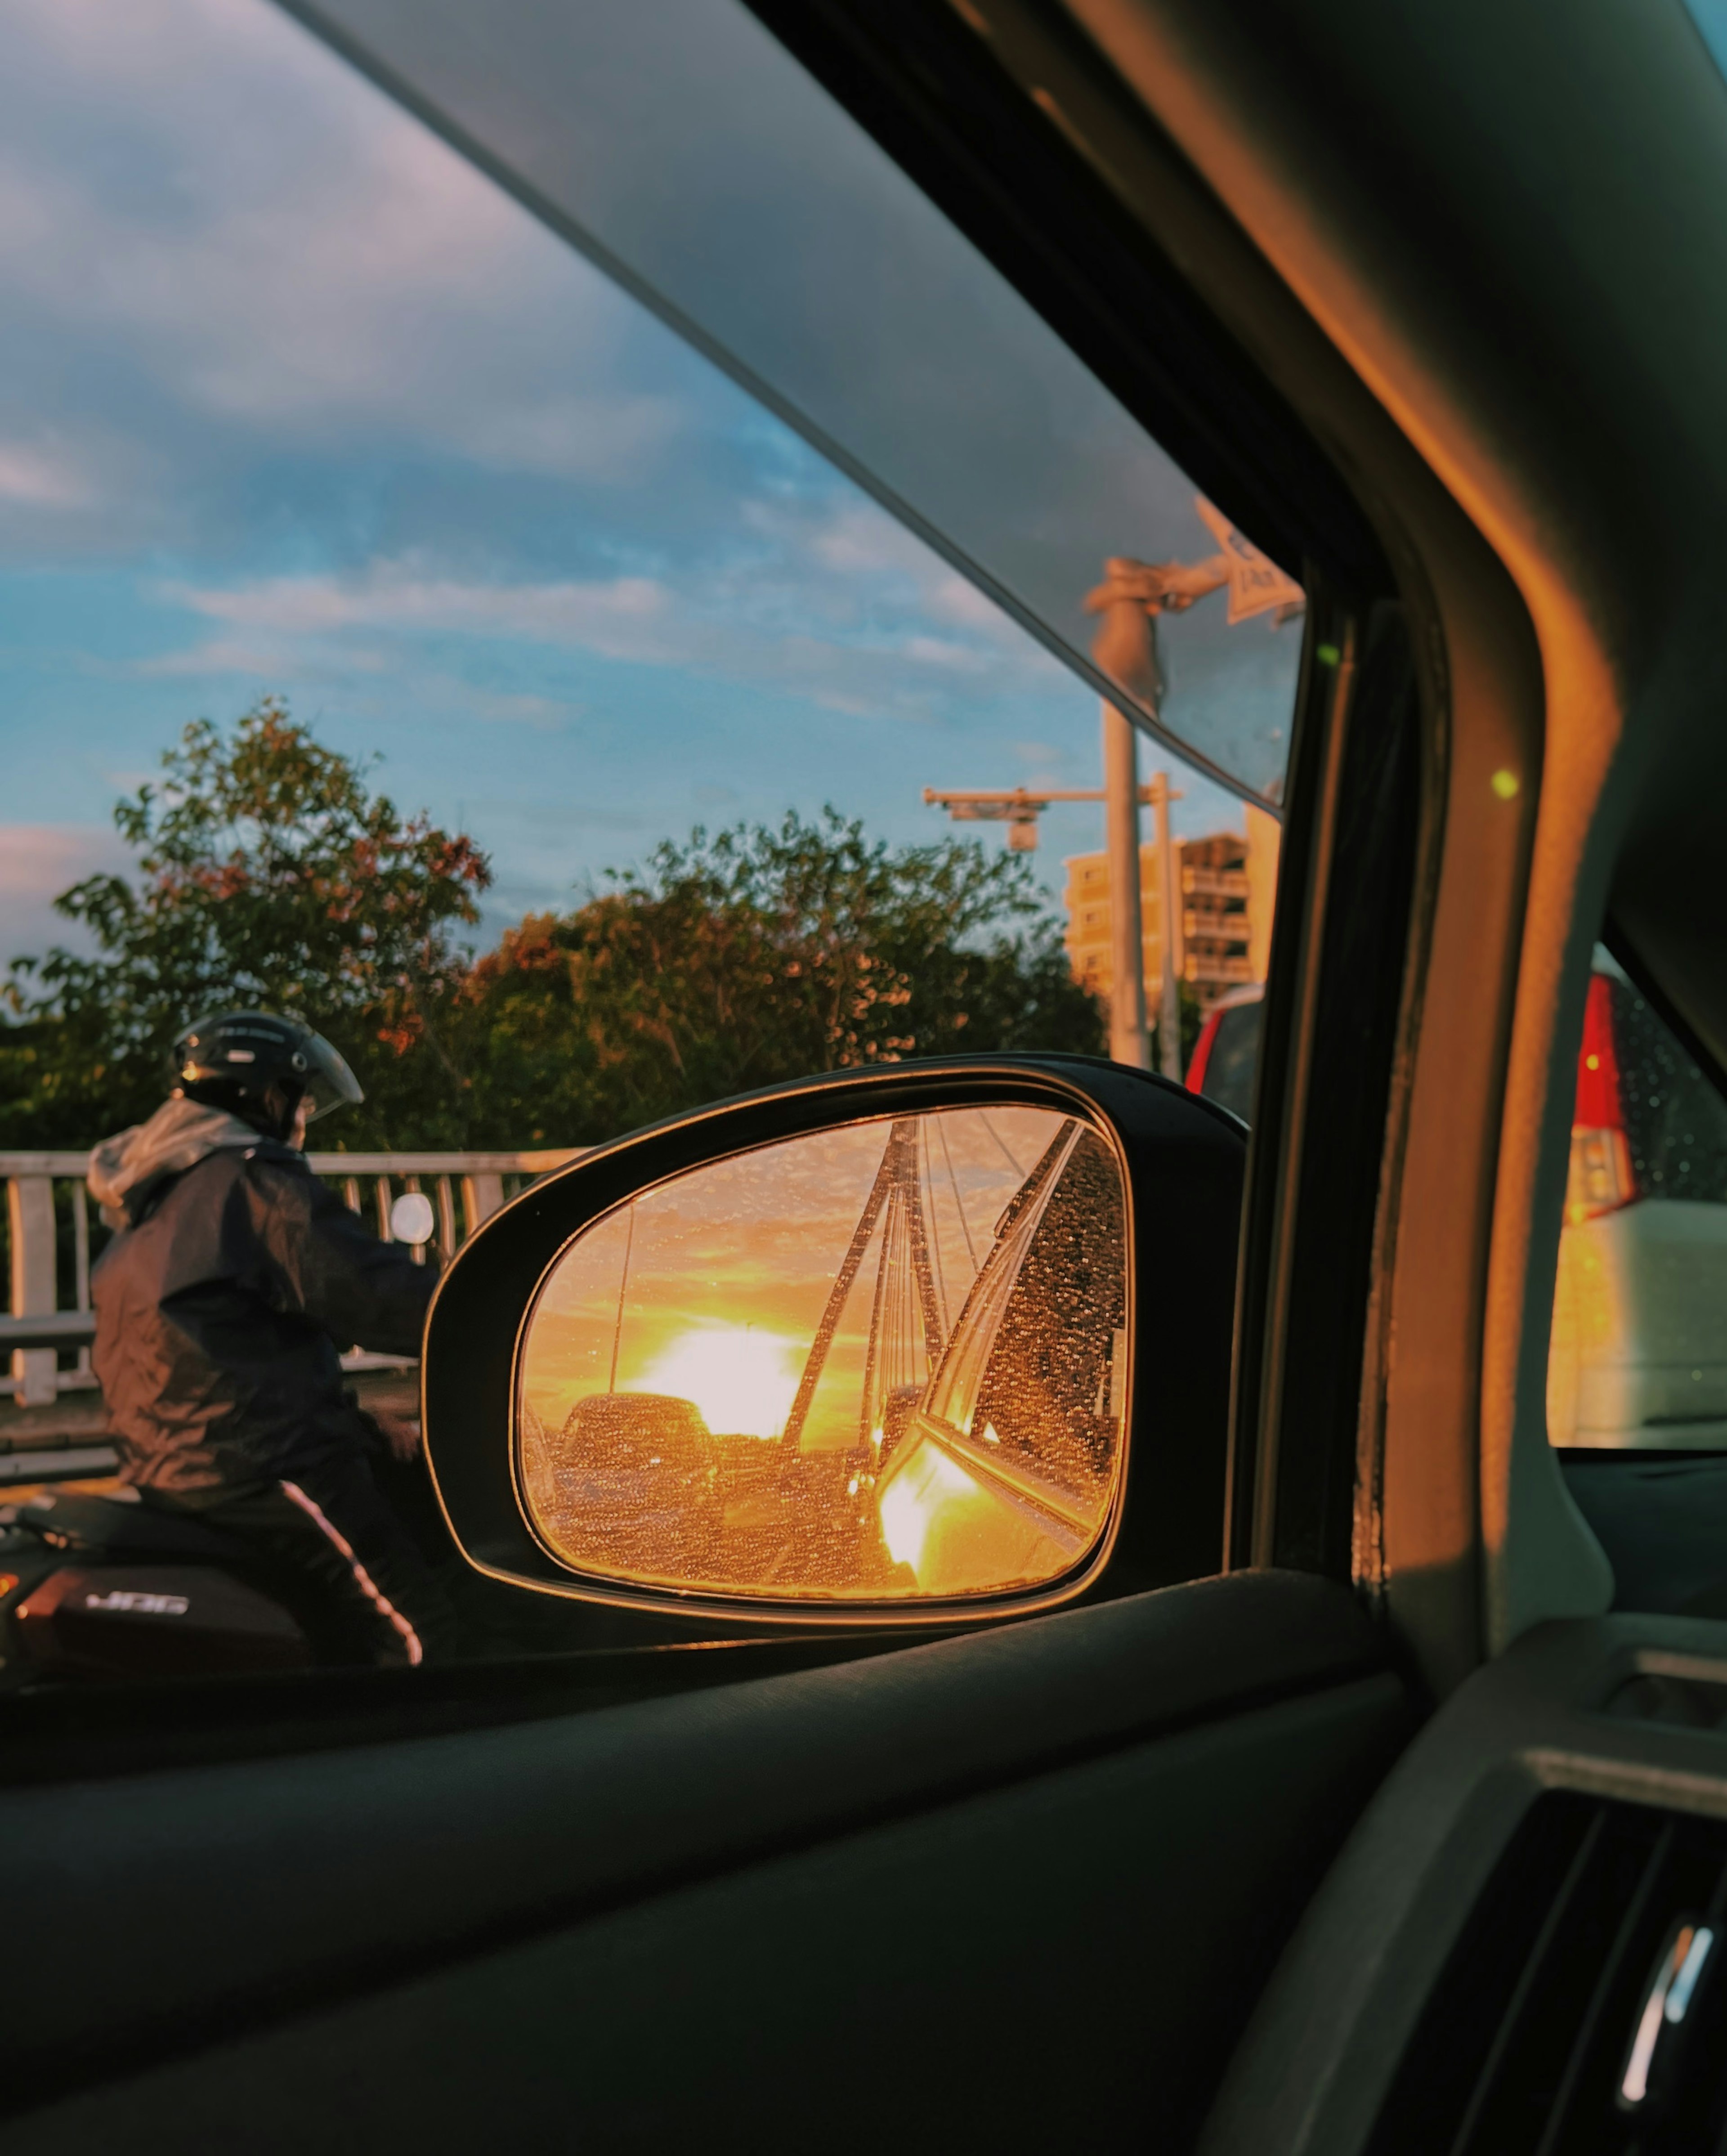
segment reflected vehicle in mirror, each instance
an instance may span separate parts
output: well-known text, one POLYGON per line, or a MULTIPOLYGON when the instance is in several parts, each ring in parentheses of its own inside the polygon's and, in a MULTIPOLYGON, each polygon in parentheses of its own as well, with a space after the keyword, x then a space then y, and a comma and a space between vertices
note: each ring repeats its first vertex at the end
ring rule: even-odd
POLYGON ((671 1178, 597 1220, 559 1255, 541 1286, 523 1336, 517 1409, 518 1466, 524 1505, 545 1548, 566 1567, 631 1584, 777 1599, 877 1602, 991 1594, 1048 1585, 1079 1568, 1104 1537, 1121 1482, 1128 1337, 1125 1195, 1110 1142, 1076 1115, 1004 1105, 860 1120, 720 1159, 671 1178))
POLYGON ((724 1519, 717 1448, 700 1410, 691 1399, 649 1392, 598 1393, 577 1401, 556 1434, 548 1435, 529 1411, 523 1419, 524 1473, 527 1486, 549 1512, 580 1522, 582 1541, 609 1563, 630 1574, 657 1567, 667 1548, 677 1548, 698 1570, 708 1568, 724 1519))
POLYGON ((1120 1173, 1103 1142, 1080 1124, 1065 1126, 1007 1209, 925 1399, 912 1404, 907 1433, 885 1465, 876 1492, 884 1540, 924 1594, 959 1594, 1058 1578, 1080 1560, 1097 1537, 1118 1468, 1126 1378, 1123 1212, 1120 1173), (1017 1584, 999 1577, 1017 1569, 1017 1584))

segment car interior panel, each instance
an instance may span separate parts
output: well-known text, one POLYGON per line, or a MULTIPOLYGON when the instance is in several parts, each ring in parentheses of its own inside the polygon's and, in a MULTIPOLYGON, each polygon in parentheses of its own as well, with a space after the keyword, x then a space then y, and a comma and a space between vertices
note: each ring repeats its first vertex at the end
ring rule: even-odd
MULTIPOLYGON (((633 1922, 720 1927, 715 1954, 741 1922, 725 1892, 799 1849, 779 1920, 872 1943, 879 1984, 951 1952, 950 1976, 928 1975, 930 2013, 955 1982, 972 1999, 973 2097, 1013 2107, 986 2036, 1000 2004, 963 1972, 999 1957, 1043 1968, 1050 2001, 1084 2023, 1095 2005, 1066 1966, 1100 1908, 1125 1926, 1122 1952, 1192 1857, 1186 1838, 1142 1832, 1143 1808, 1166 1801, 1200 1818, 1233 1789, 1241 1825, 1216 1847, 1219 1872, 1190 1894, 1182 1967, 1197 1955, 1268 1957, 1299 1904, 1289 1879, 1318 1877, 1340 1829, 1407 1733, 1407 1698, 1345 1591, 1312 1579, 1261 1574, 1156 1594, 828 1670, 474 1735, 346 1749, 334 1757, 163 1770, 127 1792, 148 1798, 120 1849, 100 1832, 103 1784, 71 1805, 60 1786, 16 1793, 44 1918, 90 1865, 92 1839, 115 1852, 108 1897, 160 1946, 152 1987, 141 1993, 117 1954, 97 2000, 75 1937, 9 2030, 9 2076, 61 2092, 113 2067, 105 2117, 171 2142, 184 2101, 166 2083, 155 2126, 138 2072, 183 2048, 199 2080, 213 2038, 230 2047, 229 2074, 277 2076, 255 2045, 275 2022, 414 1983, 474 2021, 474 2041, 398 2069, 426 2097, 418 2134, 462 2136, 447 2106, 493 2102, 503 2056, 479 2038, 489 1985, 512 1989, 547 1951, 593 1962, 598 1984, 633 1922), (302 1889, 284 1898, 279 1871, 239 1867, 196 1925, 172 1919, 236 1820, 243 1842, 262 1834, 302 1889), (922 1943, 910 1953, 894 1922, 877 1922, 885 1845, 925 1821, 935 1840, 905 1877, 922 1943), (986 1827, 1023 1804, 1042 1820, 1050 1874, 1011 1892, 1014 1829, 986 1827), (1227 1873, 1240 1922, 1218 1936, 1207 1913, 1227 1873), (1273 1824, 1248 1794, 1268 1777, 1288 1794, 1273 1824), (439 2057, 474 2076, 465 2096, 438 2082, 439 2057), (396 1822, 385 1849, 373 1837, 382 1816, 396 1822), (1130 1922, 1124 1897, 1153 1897, 1130 1922)), ((619 2074, 595 2130, 630 2132, 633 2106, 657 2127, 694 2123, 730 2075, 765 2072, 803 2052, 813 2094, 833 2071, 800 1963, 768 1937, 738 2004, 758 2032, 748 2065, 715 2024, 706 2074, 675 2087, 618 2046, 661 2042, 647 1994, 602 2039, 619 2074)), ((1135 2046, 1120 2051, 1118 2095, 1163 2081, 1176 2112, 1197 2100, 1181 2056, 1192 2031, 1171 2041, 1149 2082, 1135 2046)), ((907 2056, 864 2140, 914 2097, 926 2062, 907 2056)), ((686 1952, 648 1948, 639 1981, 688 1984, 686 1952)), ((255 2131, 296 2144, 309 2123, 276 2105, 255 2131)), ((1039 2103, 1064 2105, 1068 2071, 1055 2047, 1039 2103)), ((526 2000, 516 1991, 490 2040, 507 2046, 526 2000)), ((565 1978, 541 2001, 563 2022, 565 1978)), ((343 2105, 356 2137, 383 2130, 343 2105)), ((433 2022, 410 2004, 404 2039, 433 2022)), ((74 2130, 100 2139, 100 2112, 74 2130)), ((34 2130, 55 2134, 56 2105, 34 2130)))

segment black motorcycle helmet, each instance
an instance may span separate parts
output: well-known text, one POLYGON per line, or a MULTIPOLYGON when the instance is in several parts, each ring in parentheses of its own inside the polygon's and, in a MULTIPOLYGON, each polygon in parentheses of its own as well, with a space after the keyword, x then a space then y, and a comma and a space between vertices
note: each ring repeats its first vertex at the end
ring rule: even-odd
POLYGON ((269 1136, 285 1136, 302 1095, 311 1095, 309 1122, 344 1104, 360 1104, 364 1093, 342 1056, 317 1033, 297 1020, 260 1012, 228 1011, 198 1019, 177 1039, 173 1050, 173 1084, 185 1097, 237 1114, 269 1136))

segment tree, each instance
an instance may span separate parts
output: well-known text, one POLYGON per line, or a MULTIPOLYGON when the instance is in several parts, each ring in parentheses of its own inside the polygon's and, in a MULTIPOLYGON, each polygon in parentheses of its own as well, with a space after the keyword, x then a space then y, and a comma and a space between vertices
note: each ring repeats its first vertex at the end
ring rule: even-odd
POLYGON ((90 877, 55 902, 95 941, 94 957, 63 950, 13 963, 0 1032, 0 1143, 79 1145, 154 1110, 174 1034, 200 1010, 247 1003, 301 1016, 331 1037, 354 1065, 368 1098, 330 1132, 337 1146, 387 1148, 591 1142, 724 1095, 835 1067, 973 1050, 1048 1047, 1100 1050, 1104 1029, 1097 1001, 1073 979, 1055 927, 1024 860, 956 840, 892 850, 835 814, 661 844, 642 874, 628 873, 568 914, 529 916, 477 963, 454 941, 489 881, 489 864, 469 839, 400 815, 353 762, 320 745, 271 697, 227 733, 198 721, 163 757, 164 779, 118 804, 115 820, 139 858, 133 875, 90 877))
POLYGON ((467 837, 437 829, 423 814, 403 819, 387 797, 370 793, 362 769, 292 721, 282 700, 265 697, 226 736, 208 720, 192 722, 162 757, 164 780, 118 803, 114 821, 138 857, 135 878, 96 875, 59 897, 56 909, 90 932, 97 956, 61 949, 13 963, 5 995, 13 1021, 0 1028, 0 1131, 14 1144, 79 1143, 151 1112, 162 1097, 165 1060, 178 1028, 204 1009, 251 1004, 302 1018, 332 1038, 353 1064, 368 1096, 332 1136, 346 1146, 461 1142, 467 1091, 443 1037, 447 1017, 465 981, 468 963, 452 932, 478 919, 475 897, 491 880, 488 861, 467 837))
POLYGON ((627 874, 570 914, 531 916, 474 967, 454 1032, 472 1081, 476 1142, 589 1142, 730 1093, 831 1068, 966 1051, 1037 1047, 1100 1052, 1104 1038, 1098 1001, 1075 981, 1025 858, 956 840, 891 850, 830 808, 813 824, 789 814, 776 829, 743 827, 655 849, 646 875, 627 874))

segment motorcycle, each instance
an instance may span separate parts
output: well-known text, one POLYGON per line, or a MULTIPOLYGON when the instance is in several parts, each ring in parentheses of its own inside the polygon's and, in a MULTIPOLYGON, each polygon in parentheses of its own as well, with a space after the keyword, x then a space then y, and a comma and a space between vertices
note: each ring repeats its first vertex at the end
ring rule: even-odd
MULTIPOLYGON (((0 1502, 0 1692, 66 1681, 110 1681, 272 1672, 311 1668, 320 1658, 295 1610, 305 1603, 307 1586, 258 1549, 186 1513, 151 1504, 131 1490, 110 1496, 46 1489, 18 1503, 0 1502)), ((382 1450, 374 1471, 394 1501, 437 1540, 443 1531, 419 1475, 395 1471, 382 1450)), ((409 1192, 397 1198, 391 1214, 392 1238, 409 1245, 425 1243, 434 1230, 433 1208, 424 1194, 409 1192)))
POLYGON ((132 1499, 45 1490, 18 1504, 0 1506, 0 1691, 67 1680, 110 1681, 290 1671, 311 1667, 315 1652, 275 1574, 254 1549, 191 1517, 132 1499))

